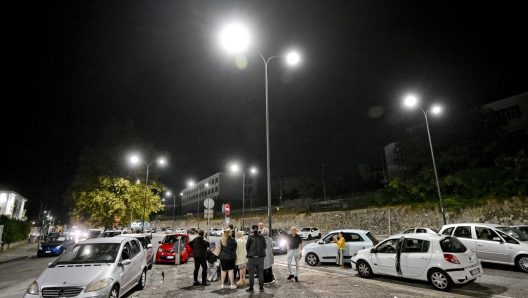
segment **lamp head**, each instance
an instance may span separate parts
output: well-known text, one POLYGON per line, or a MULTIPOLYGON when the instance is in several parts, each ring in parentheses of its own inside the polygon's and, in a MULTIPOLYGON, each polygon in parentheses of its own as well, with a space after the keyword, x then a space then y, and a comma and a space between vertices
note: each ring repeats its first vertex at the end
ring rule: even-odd
POLYGON ((441 112, 441 107, 437 106, 433 106, 435 107, 432 107, 431 111, 433 112, 431 113, 438 114, 441 112))
POLYGON ((300 57, 298 53, 294 52, 290 53, 286 56, 286 58, 288 63, 292 65, 294 65, 296 64, 300 61, 300 57))
POLYGON ((250 171, 253 175, 254 174, 258 172, 257 171, 255 168, 251 168, 250 171))
POLYGON ((240 24, 235 23, 226 26, 222 30, 220 34, 220 42, 223 48, 227 51, 231 53, 239 53, 245 50, 249 46, 250 42, 250 36, 249 31, 245 27, 240 24))
POLYGON ((130 160, 133 164, 134 162, 134 164, 139 162, 139 158, 136 156, 132 156, 130 160))
POLYGON ((411 95, 406 97, 404 103, 405 101, 405 105, 409 106, 407 107, 412 107, 416 105, 417 103, 417 99, 416 97, 411 95))
POLYGON ((232 165, 231 167, 231 171, 236 172, 238 172, 239 169, 237 165, 232 165))

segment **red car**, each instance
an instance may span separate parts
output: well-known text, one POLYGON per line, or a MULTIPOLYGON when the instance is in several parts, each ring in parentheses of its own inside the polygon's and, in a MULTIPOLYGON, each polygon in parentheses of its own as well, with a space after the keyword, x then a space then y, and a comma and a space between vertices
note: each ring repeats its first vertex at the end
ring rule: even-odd
POLYGON ((180 264, 187 262, 189 258, 193 257, 193 252, 192 248, 188 244, 190 239, 188 235, 179 233, 177 234, 171 234, 164 236, 163 240, 158 242, 160 244, 158 249, 156 253, 156 264, 163 263, 175 263, 176 252, 178 248, 178 243, 180 246, 180 264))

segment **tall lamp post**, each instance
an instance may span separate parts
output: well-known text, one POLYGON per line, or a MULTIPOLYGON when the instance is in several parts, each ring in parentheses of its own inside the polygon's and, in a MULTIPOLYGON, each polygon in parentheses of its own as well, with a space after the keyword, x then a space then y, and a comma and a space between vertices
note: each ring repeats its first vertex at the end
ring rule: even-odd
MULTIPOLYGON (((245 179, 246 172, 244 171, 242 171, 243 184, 242 185, 242 193, 243 211, 242 226, 242 230, 244 230, 245 226, 245 183, 246 177, 245 179)), ((230 167, 233 172, 238 172, 239 169, 238 166, 234 165, 230 167)), ((256 169, 254 168, 252 168, 248 171, 253 174, 257 173, 256 172, 256 169)))
POLYGON ((174 232, 175 224, 175 212, 176 206, 175 202, 176 194, 172 194, 169 190, 166 194, 169 196, 173 195, 173 205, 174 203, 173 209, 173 213, 172 217, 173 221, 173 225, 172 226, 174 232))
MULTIPOLYGON (((418 106, 423 113, 425 117, 426 126, 432 159, 434 171, 440 203, 441 211, 444 225, 447 224, 446 220, 445 211, 443 206, 443 202, 441 193, 437 171, 435 161, 432 143, 428 123, 428 119, 427 117, 429 110, 425 111, 422 107, 418 106)), ((408 96, 405 100, 405 105, 412 107, 417 105, 418 101, 416 97, 412 96, 408 96)), ((441 108, 437 106, 433 106, 431 110, 432 113, 437 114, 441 111, 441 108)))
MULTIPOLYGON (((146 210, 146 203, 148 187, 148 178, 150 165, 153 163, 147 163, 141 160, 136 156, 132 156, 134 157, 131 157, 131 162, 134 164, 141 162, 145 164, 147 169, 146 174, 145 184, 144 201, 144 209, 142 221, 142 226, 141 233, 145 232, 144 231, 145 222, 146 210)), ((158 159, 157 163, 161 165, 165 164, 165 160, 163 159, 158 159)))
MULTIPOLYGON (((250 41, 249 32, 243 27, 237 24, 233 24, 224 28, 220 35, 220 42, 227 51, 232 53, 241 52, 248 48, 250 41)), ((282 58, 282 56, 272 56, 266 59, 259 51, 255 50, 261 57, 265 66, 265 84, 266 106, 266 133, 267 155, 267 185, 268 207, 269 230, 272 231, 271 197, 270 161, 269 123, 268 89, 268 63, 273 58, 282 58)), ((286 57, 288 64, 297 64, 300 60, 298 53, 289 53, 286 57)))

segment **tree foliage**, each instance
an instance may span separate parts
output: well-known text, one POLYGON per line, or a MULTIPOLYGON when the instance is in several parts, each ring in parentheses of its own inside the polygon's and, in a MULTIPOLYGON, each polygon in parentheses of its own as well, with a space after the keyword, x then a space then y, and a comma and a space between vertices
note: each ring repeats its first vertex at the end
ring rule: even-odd
POLYGON ((138 184, 124 178, 119 178, 100 177, 97 183, 92 185, 91 189, 74 193, 74 208, 70 214, 73 222, 80 223, 87 223, 93 226, 99 226, 110 227, 114 223, 116 218, 120 218, 123 225, 128 225, 130 222, 130 216, 141 221, 148 221, 151 213, 161 210, 164 206, 161 202, 159 194, 164 190, 163 186, 158 185, 157 181, 150 181, 147 189, 144 184, 138 184), (146 208, 146 213, 143 219, 143 214, 144 208, 146 208))

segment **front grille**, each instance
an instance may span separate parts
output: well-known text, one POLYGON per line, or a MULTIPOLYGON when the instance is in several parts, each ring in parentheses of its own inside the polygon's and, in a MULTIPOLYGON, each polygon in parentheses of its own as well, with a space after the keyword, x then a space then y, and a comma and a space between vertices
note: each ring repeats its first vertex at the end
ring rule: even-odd
POLYGON ((47 288, 43 288, 42 291, 42 297, 46 298, 47 297, 75 297, 79 295, 82 292, 83 288, 81 287, 49 287, 47 288))

